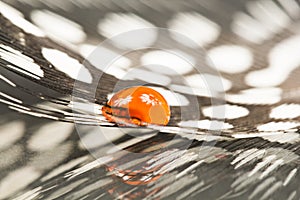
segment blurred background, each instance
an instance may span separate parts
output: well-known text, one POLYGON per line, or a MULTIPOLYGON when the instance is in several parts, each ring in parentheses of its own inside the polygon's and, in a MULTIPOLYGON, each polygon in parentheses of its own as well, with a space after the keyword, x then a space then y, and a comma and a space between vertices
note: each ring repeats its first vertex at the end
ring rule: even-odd
POLYGON ((299 161, 300 90, 299 86, 300 46, 300 4, 298 0, 190 0, 186 1, 130 0, 126 1, 98 0, 71 0, 65 1, 51 0, 1 0, 0 5, 0 103, 1 114, 0 123, 0 199, 220 199, 299 199, 299 161), (114 92, 116 83, 121 87, 135 85, 150 84, 162 93, 171 106, 172 115, 169 125, 163 129, 141 129, 121 128, 107 121, 101 114, 101 107, 114 92), (117 41, 103 42, 125 32, 141 29, 149 31, 136 33, 136 38, 121 39, 117 41), (163 49, 150 49, 129 52, 135 45, 158 46, 163 49), (107 70, 100 63, 118 57, 107 70), (155 27, 164 28, 162 32, 155 27))

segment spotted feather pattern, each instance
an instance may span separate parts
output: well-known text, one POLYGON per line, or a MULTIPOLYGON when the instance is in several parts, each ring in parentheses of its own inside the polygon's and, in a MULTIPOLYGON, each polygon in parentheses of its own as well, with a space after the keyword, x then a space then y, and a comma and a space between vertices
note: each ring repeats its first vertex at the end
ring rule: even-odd
MULTIPOLYGON (((84 1, 75 0, 61 1, 3 0, 0 4, 0 107, 1 111, 0 128, 0 199, 222 199, 299 199, 300 139, 299 131, 300 121, 300 84, 299 79, 300 53, 300 4, 298 0, 189 1, 116 1, 106 0, 84 1), (191 64, 203 66, 214 66, 220 74, 225 95, 223 105, 213 105, 210 94, 203 90, 202 75, 213 82, 216 77, 208 72, 196 73, 190 65, 161 50, 147 50, 121 56, 108 71, 97 65, 88 55, 105 39, 132 29, 161 27, 175 30, 193 40, 197 46, 187 44, 170 32, 169 39, 163 43, 173 45, 173 50, 185 56, 191 64), (162 86, 160 90, 170 104, 172 115, 167 127, 154 126, 143 129, 136 127, 120 127, 108 122, 101 114, 101 108, 112 93, 117 82, 124 85, 147 84, 152 81, 156 84, 152 87, 162 86), (149 61, 159 65, 171 62, 173 67, 169 72, 149 65, 149 61), (199 107, 199 116, 191 107, 193 98, 197 100, 199 107), (166 88, 171 88, 181 102, 175 101, 166 88), (177 74, 184 77, 189 86, 177 81, 177 74), (224 114, 212 114, 214 109, 225 110, 224 114), (99 139, 99 126, 107 139, 99 139), (188 113, 183 117, 179 114, 183 106, 188 113), (143 64, 147 67, 140 69, 132 68, 143 64), (205 51, 204 55, 198 53, 199 47, 205 51), (101 85, 96 81, 101 75, 101 85), (111 144, 124 150, 114 149, 111 144), (96 87, 94 94, 89 90, 96 87), (194 89, 192 94, 187 88, 194 89)), ((129 43, 122 42, 108 46, 103 50, 107 55, 118 54, 129 43)))

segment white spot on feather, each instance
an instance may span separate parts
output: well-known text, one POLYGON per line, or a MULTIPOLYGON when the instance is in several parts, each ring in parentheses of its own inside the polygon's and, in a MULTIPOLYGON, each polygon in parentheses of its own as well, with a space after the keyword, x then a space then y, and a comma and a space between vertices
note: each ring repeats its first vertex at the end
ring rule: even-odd
POLYGON ((266 68, 248 73, 245 78, 245 82, 250 86, 257 87, 270 87, 279 85, 283 83, 288 77, 292 71, 299 67, 300 63, 300 59, 299 55, 300 49, 300 35, 296 35, 284 40, 279 43, 270 51, 269 56, 269 66, 266 68))
POLYGON ((141 61, 143 65, 144 66, 150 70, 151 70, 158 73, 169 75, 178 75, 185 74, 189 72, 193 69, 193 65, 195 65, 195 59, 185 53, 172 50, 167 50, 165 51, 159 50, 155 51, 151 51, 146 53, 141 57, 141 61))
POLYGON ((244 71, 245 71, 251 67, 253 60, 253 56, 250 50, 244 47, 235 45, 222 45, 224 46, 219 46, 214 48, 210 50, 209 51, 207 55, 207 62, 222 72, 233 74, 236 73, 240 73, 244 71), (212 63, 210 61, 211 59, 212 63))
POLYGON ((247 116, 249 113, 248 109, 243 107, 234 105, 230 105, 226 104, 227 105, 222 105, 206 107, 203 108, 202 111, 204 115, 209 117, 211 118, 224 119, 234 119, 242 117, 247 116))
POLYGON ((79 61, 71 57, 67 54, 56 49, 42 48, 42 53, 45 58, 52 64, 53 64, 56 69, 65 73, 72 78, 84 82, 88 83, 92 83, 92 77, 90 73, 87 68, 80 63, 79 62, 79 61))
POLYGON ((156 40, 157 34, 154 28, 154 25, 142 18, 134 14, 130 13, 110 13, 105 16, 105 18, 100 20, 98 24, 98 32, 102 35, 108 38, 112 38, 112 41, 116 45, 125 48, 133 48, 133 49, 141 47, 150 46, 156 40), (136 33, 132 31, 137 30, 136 33), (119 36, 114 38, 114 36, 119 36))
POLYGON ((247 10, 251 15, 246 14, 242 12, 238 12, 233 15, 233 22, 231 27, 234 33, 247 40, 256 43, 261 43, 266 40, 271 39, 275 34, 279 32, 284 28, 288 26, 290 22, 290 18, 277 4, 270 0, 260 0, 258 1, 251 1, 246 4, 247 10))
POLYGON ((288 130, 296 127, 300 125, 300 123, 294 122, 271 122, 257 126, 257 129, 260 131, 273 131, 288 130))
POLYGON ((17 10, 6 4, 2 2, 0 2, 0 13, 5 17, 10 20, 13 24, 17 26, 26 32, 30 34, 32 34, 38 37, 43 37, 45 36, 44 32, 37 27, 32 24, 26 20, 24 18, 22 14, 17 10))
POLYGON ((297 140, 299 136, 300 135, 296 136, 296 133, 291 132, 286 133, 282 131, 275 131, 270 132, 263 132, 245 133, 236 133, 232 135, 235 138, 250 138, 261 137, 267 140, 274 142, 279 142, 283 143, 288 142, 292 142, 297 141, 297 140))
POLYGON ((191 86, 195 88, 198 88, 210 91, 217 91, 222 92, 231 89, 232 85, 231 81, 228 80, 222 77, 210 74, 203 73, 205 74, 196 74, 188 76, 185 79, 187 83, 187 85, 191 86))
POLYGON ((249 89, 240 91, 240 93, 236 94, 232 94, 230 93, 226 94, 226 100, 233 103, 250 104, 255 104, 253 105, 262 104, 262 105, 269 104, 274 104, 280 101, 281 100, 281 96, 282 90, 279 88, 253 88, 249 89))
POLYGON ((220 121, 212 120, 214 121, 208 120, 197 120, 199 121, 193 120, 189 120, 191 121, 183 121, 178 124, 179 126, 186 127, 198 128, 202 129, 211 130, 219 130, 230 129, 234 127, 231 124, 220 121))
POLYGON ((264 135, 260 136, 263 138, 269 141, 274 142, 278 142, 283 144, 288 143, 292 143, 299 142, 300 140, 300 135, 298 133, 292 132, 286 132, 288 133, 282 132, 272 132, 272 134, 264 135))
POLYGON ((92 45, 88 45, 84 44, 86 45, 81 45, 80 49, 80 53, 94 66, 108 74, 112 75, 120 79, 124 76, 126 75, 126 71, 131 65, 131 60, 130 60, 124 56, 122 56, 113 51, 109 49, 97 46, 92 45))
POLYGON ((80 25, 61 16, 46 10, 40 11, 41 10, 36 10, 31 12, 31 17, 32 21, 47 33, 50 37, 54 37, 59 39, 60 40, 66 40, 72 43, 78 43, 84 41, 86 37, 86 35, 82 29, 80 25))
POLYGON ((172 34, 171 32, 171 36, 176 40, 184 45, 192 47, 196 47, 195 44, 201 46, 207 45, 208 44, 216 40, 218 37, 220 33, 221 28, 215 23, 199 14, 195 12, 191 12, 189 13, 179 13, 174 16, 173 17, 168 23, 168 28, 179 33, 181 33, 179 34, 172 34), (185 38, 182 36, 186 37, 193 41, 193 43, 185 38))
POLYGON ((283 104, 279 106, 272 109, 270 114, 270 118, 279 119, 292 119, 300 116, 300 105, 298 104, 283 104))

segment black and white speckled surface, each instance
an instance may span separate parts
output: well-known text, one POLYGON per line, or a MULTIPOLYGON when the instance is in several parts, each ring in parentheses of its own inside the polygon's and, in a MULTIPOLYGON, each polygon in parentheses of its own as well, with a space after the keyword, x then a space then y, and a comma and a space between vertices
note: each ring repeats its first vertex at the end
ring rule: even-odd
MULTIPOLYGON (((219 0, 207 1, 112 1, 98 0, 94 1, 4 0, 0 5, 0 67, 1 91, 0 146, 0 199, 180 199, 299 199, 299 141, 300 108, 299 99, 299 71, 300 61, 297 55, 300 49, 299 28, 300 6, 299 1, 289 0, 223 1, 219 0), (70 65, 56 67, 54 51, 59 54, 61 59, 71 60, 78 64, 83 63, 85 57, 84 48, 100 44, 110 33, 124 31, 123 19, 134 24, 136 19, 142 19, 142 24, 149 23, 156 27, 170 28, 171 22, 183 20, 178 18, 184 12, 187 19, 195 19, 191 24, 201 22, 202 15, 218 26, 215 40, 208 35, 203 49, 208 52, 219 47, 230 47, 234 45, 248 50, 252 58, 249 67, 219 69, 221 74, 230 83, 225 93, 226 108, 224 125, 219 134, 213 135, 206 124, 214 120, 202 108, 211 106, 211 98, 200 94, 194 96, 181 90, 176 91, 186 98, 188 108, 193 98, 197 99, 201 108, 200 119, 196 118, 192 111, 188 120, 201 121, 197 128, 193 123, 184 123, 180 117, 179 106, 173 106, 171 122, 165 131, 154 133, 144 133, 142 138, 131 134, 144 131, 139 129, 118 128, 107 122, 102 118, 96 119, 86 110, 80 110, 73 116, 72 105, 72 95, 79 96, 84 104, 91 100, 89 90, 95 83, 79 82, 74 91, 74 79, 71 72, 62 70, 70 65), (102 140, 97 140, 99 128, 112 140, 114 145, 127 150, 112 152, 111 145, 102 140), (43 30, 35 29, 27 25, 21 14, 17 14, 16 10, 23 14, 25 19, 39 26, 43 30), (62 28, 56 20, 66 23, 66 27, 73 31, 73 35, 62 28), (108 22, 108 27, 100 29, 98 24, 108 22), (23 70, 31 67, 34 69, 30 75, 23 70), (193 126, 185 129, 176 129, 184 125, 193 126), (71 20, 66 21, 56 15, 71 20), (80 124, 75 128, 74 121, 80 124), (48 23, 49 29, 42 25, 48 23), (243 35, 241 30, 248 30, 243 35), (45 49, 51 53, 46 55, 45 49)), ((107 99, 107 95, 112 92, 119 75, 113 72, 102 76, 103 83, 96 91, 94 104, 100 108, 107 99)), ((186 53, 196 60, 197 65, 206 65, 205 56, 197 54, 197 49, 180 48, 186 53)), ((87 74, 94 80, 101 71, 93 65, 85 65, 87 74)), ((147 52, 125 57, 131 62, 129 68, 139 64, 137 57, 147 52)), ((123 80, 124 84, 146 83, 142 80, 123 80)), ((176 80, 170 75, 158 74, 166 80, 176 80)), ((118 52, 121 48, 113 45, 106 48, 118 52)), ((191 71, 182 76, 189 77, 195 72, 191 71)), ((163 86, 169 87, 172 82, 163 86)), ((200 32, 195 28, 195 34, 200 32)), ((190 37, 197 38, 197 34, 190 37)))

